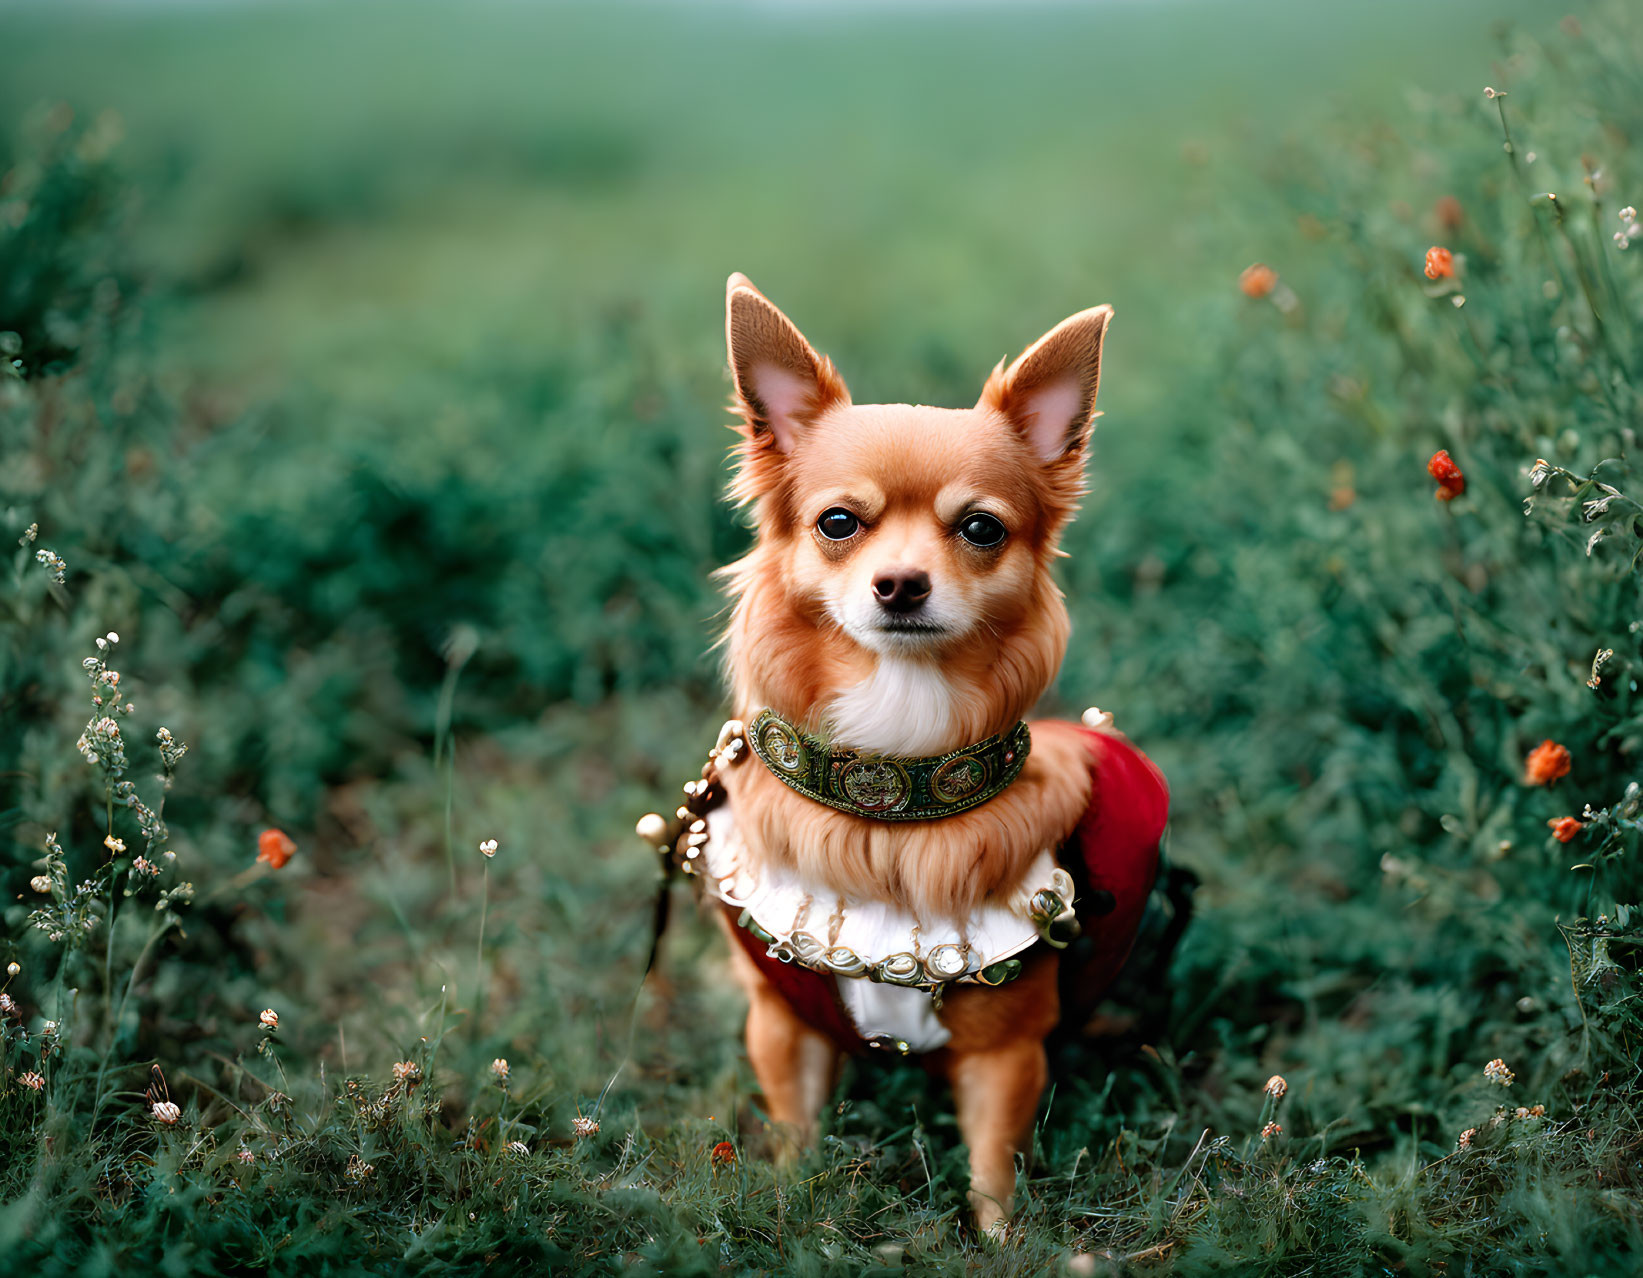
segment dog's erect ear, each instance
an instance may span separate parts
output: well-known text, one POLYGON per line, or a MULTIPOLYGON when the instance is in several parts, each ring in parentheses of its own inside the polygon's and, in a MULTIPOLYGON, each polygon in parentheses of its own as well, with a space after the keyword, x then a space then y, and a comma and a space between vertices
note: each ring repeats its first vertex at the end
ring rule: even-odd
POLYGON ((766 299, 744 274, 731 274, 727 284, 726 330, 729 361, 744 432, 754 444, 765 440, 779 452, 790 452, 799 433, 814 418, 833 404, 849 402, 848 390, 829 360, 817 353, 782 312, 766 299))
POLYGON ((1001 360, 983 389, 980 404, 997 409, 1017 428, 1043 462, 1052 462, 1084 452, 1094 421, 1103 341, 1113 309, 1104 304, 1073 315, 1049 331, 1006 368, 1001 360))

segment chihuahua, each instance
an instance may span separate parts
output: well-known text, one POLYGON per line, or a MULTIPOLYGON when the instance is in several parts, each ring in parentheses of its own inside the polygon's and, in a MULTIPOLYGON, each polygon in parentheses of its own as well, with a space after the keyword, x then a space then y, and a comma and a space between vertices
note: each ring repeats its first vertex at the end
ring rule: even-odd
POLYGON ((745 1043, 770 1115, 792 1150, 810 1143, 845 1054, 882 1050, 917 1057, 949 1082, 970 1160, 970 1204, 978 1227, 996 1233, 1011 1213, 1018 1154, 1025 1150, 1048 1070, 1044 1043, 1070 1001, 1087 1007, 1125 961, 1155 875, 1168 798, 1161 774, 1095 711, 1082 724, 1023 720, 1055 677, 1069 640, 1070 618, 1051 572, 1061 534, 1081 499, 1110 307, 1098 306, 1069 317, 987 378, 972 408, 854 404, 838 371, 744 275, 727 282, 727 342, 739 441, 731 497, 753 509, 757 540, 749 554, 721 571, 733 601, 724 647, 735 713, 714 754, 722 801, 690 839, 693 870, 717 905, 749 1003, 745 1043))

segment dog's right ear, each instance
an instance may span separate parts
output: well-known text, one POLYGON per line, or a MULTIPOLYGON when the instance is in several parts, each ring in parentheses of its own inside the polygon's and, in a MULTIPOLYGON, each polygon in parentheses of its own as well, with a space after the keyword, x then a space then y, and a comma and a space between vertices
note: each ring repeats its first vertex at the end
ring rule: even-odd
POLYGON ((735 392, 734 410, 742 418, 739 427, 748 442, 744 452, 744 470, 771 452, 789 453, 802 430, 828 407, 849 401, 849 392, 830 361, 816 352, 784 314, 763 296, 746 276, 735 272, 727 282, 726 330, 729 361, 735 392))

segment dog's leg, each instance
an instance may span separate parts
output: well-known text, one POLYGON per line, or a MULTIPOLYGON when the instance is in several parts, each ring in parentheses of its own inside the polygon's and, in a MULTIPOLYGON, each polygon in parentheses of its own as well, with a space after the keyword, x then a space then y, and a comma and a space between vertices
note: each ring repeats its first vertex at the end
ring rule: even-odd
POLYGON ((765 1097, 768 1112, 785 1137, 778 1149, 778 1158, 783 1161, 814 1144, 818 1134, 819 1116, 832 1088, 840 1055, 830 1040, 807 1025, 774 988, 763 982, 751 991, 745 1037, 750 1061, 765 1097))
POLYGON ((721 912, 720 923, 730 941, 731 964, 750 1002, 745 1031, 749 1058, 765 1099, 767 1111, 781 1132, 775 1153, 783 1161, 816 1142, 819 1115, 835 1082, 841 1055, 830 1039, 805 1023, 758 969, 733 936, 733 925, 721 912))
POLYGON ((1047 1078, 1047 1060, 1042 1042, 1028 1038, 989 1050, 953 1055, 947 1073, 954 1093, 959 1127, 970 1152, 971 1184, 969 1200, 978 1228, 990 1234, 999 1231, 1012 1210, 1015 1179, 1015 1154, 1028 1145, 1033 1118, 1047 1078))

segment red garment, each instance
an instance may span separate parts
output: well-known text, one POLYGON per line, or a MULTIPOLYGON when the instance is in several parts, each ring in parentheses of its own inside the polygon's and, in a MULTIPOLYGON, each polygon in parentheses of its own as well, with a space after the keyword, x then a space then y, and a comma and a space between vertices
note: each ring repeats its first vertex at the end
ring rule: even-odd
MULTIPOLYGON (((1159 769, 1125 737, 1078 728, 1089 744, 1092 785, 1090 805, 1058 857, 1079 886, 1075 909, 1095 948, 1079 970, 1079 992, 1092 1002, 1117 976, 1132 948, 1157 874, 1160 842, 1168 816, 1168 784, 1159 769)), ((738 925, 731 930, 763 974, 807 1023, 826 1034, 845 1051, 862 1052, 867 1046, 837 996, 836 977, 770 956, 766 944, 738 925)), ((741 911, 724 904, 733 924, 741 911)))

